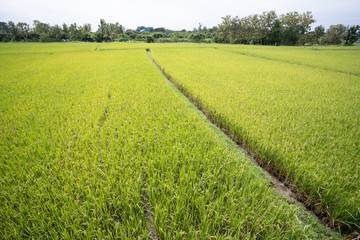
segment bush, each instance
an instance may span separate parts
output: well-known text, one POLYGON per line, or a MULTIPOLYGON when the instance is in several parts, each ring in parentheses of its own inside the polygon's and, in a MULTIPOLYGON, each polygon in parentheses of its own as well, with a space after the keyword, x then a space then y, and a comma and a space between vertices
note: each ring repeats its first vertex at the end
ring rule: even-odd
POLYGON ((57 40, 52 38, 51 37, 49 33, 48 33, 41 33, 39 40, 42 42, 53 42, 57 40))
POLYGON ((167 34, 162 32, 156 32, 152 34, 153 38, 159 39, 160 38, 167 38, 167 34))
POLYGON ((11 39, 9 34, 5 32, 0 32, 0 42, 9 42, 11 39))
POLYGON ((116 42, 127 42, 128 40, 128 39, 124 37, 120 37, 113 40, 116 42))
POLYGON ((200 32, 196 32, 198 33, 194 33, 190 34, 188 38, 192 40, 191 41, 195 42, 199 42, 204 39, 205 39, 205 34, 204 34, 200 32))
POLYGON ((158 38, 160 39, 156 39, 155 42, 162 43, 169 43, 184 42, 189 42, 189 40, 188 39, 178 38, 158 38))
POLYGON ((92 34, 91 37, 94 41, 98 42, 102 42, 103 41, 103 37, 104 37, 102 33, 98 32, 96 32, 92 34))
POLYGON ((144 35, 138 35, 135 37, 135 41, 144 41, 145 43, 146 39, 146 36, 144 35))
POLYGON ((154 37, 149 35, 147 36, 146 37, 146 42, 149 43, 153 43, 154 41, 154 37))

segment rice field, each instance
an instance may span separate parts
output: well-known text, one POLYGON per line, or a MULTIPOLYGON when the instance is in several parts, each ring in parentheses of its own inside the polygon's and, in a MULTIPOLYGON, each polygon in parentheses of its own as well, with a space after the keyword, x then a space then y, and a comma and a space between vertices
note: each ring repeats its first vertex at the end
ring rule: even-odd
POLYGON ((360 72, 359 64, 360 60, 360 48, 357 44, 357 46, 342 47, 338 46, 331 46, 325 47, 321 46, 305 47, 291 47, 283 46, 279 47, 261 46, 223 46, 218 49, 220 49, 244 55, 251 56, 283 62, 292 63, 299 65, 316 68, 339 72, 353 74, 359 76, 360 72))
MULTIPOLYGON (((284 66, 272 66, 269 60, 251 57, 215 48, 220 45, 117 43, 113 44, 77 43, 5 43, 0 45, 0 234, 3 239, 333 239, 342 238, 339 233, 321 225, 314 216, 297 203, 292 202, 273 188, 270 177, 251 161, 247 155, 218 128, 213 125, 161 73, 149 58, 145 49, 150 47, 153 56, 180 84, 220 120, 276 166, 294 183, 313 199, 321 198, 321 208, 330 211, 334 221, 342 221, 356 230, 359 217, 359 173, 356 167, 359 162, 359 91, 358 76, 349 74, 337 73, 328 74, 326 70, 303 70, 304 66, 297 66, 286 75, 284 66), (310 81, 304 77, 316 74, 317 78, 310 81), (296 77, 301 72, 304 78, 296 77)), ((281 62, 290 69, 291 64, 281 62)))
MULTIPOLYGON (((232 47, 230 52, 228 46, 220 46, 216 49, 198 49, 194 50, 184 49, 153 49, 153 56, 167 74, 171 76, 175 82, 224 127, 243 142, 269 166, 290 184, 294 184, 318 214, 328 215, 331 225, 359 229, 360 215, 360 177, 358 168, 360 161, 360 80, 358 75, 289 63, 295 59, 288 62, 278 61, 261 57, 238 54, 245 47, 232 47)), ((357 57, 353 59, 356 64, 360 63, 357 57)), ((338 68, 345 69, 349 66, 345 65, 338 68)), ((329 58, 332 62, 331 51, 329 58)))

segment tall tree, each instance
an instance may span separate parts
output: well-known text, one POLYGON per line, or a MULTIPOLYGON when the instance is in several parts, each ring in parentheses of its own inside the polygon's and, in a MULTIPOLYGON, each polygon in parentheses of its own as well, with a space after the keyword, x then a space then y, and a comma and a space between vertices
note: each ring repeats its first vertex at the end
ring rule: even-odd
POLYGON ((311 24, 315 22, 315 21, 311 12, 308 12, 301 14, 295 11, 294 12, 290 12, 282 15, 281 14, 280 19, 284 27, 284 30, 283 43, 290 45, 301 44, 301 37, 307 32, 311 29, 311 24))
POLYGON ((9 31, 8 24, 5 22, 0 22, 0 41, 3 42, 7 42, 11 40, 10 33, 10 29, 9 31))
POLYGON ((69 33, 69 29, 67 25, 68 24, 63 23, 62 28, 62 39, 64 40, 68 40, 70 37, 69 33))
POLYGON ((17 41, 21 40, 19 38, 19 33, 15 23, 11 21, 9 21, 8 24, 9 33, 12 41, 17 41))
POLYGON ((80 29, 79 28, 76 23, 72 23, 74 24, 70 24, 69 29, 69 36, 71 40, 76 41, 80 41, 82 36, 81 35, 80 29))
POLYGON ((50 27, 49 40, 50 41, 61 41, 62 39, 62 28, 60 26, 56 24, 56 25, 50 27))
POLYGON ((233 29, 233 20, 230 15, 226 15, 228 16, 222 17, 222 22, 218 25, 219 31, 220 29, 220 34, 218 38, 218 41, 224 43, 230 43, 232 31, 233 33, 235 29, 233 29))
POLYGON ((30 26, 26 23, 22 22, 18 22, 16 25, 17 30, 18 34, 19 40, 26 41, 27 41, 30 33, 30 26))
POLYGON ((38 35, 39 36, 43 33, 48 33, 50 32, 50 28, 49 24, 46 24, 41 22, 37 20, 34 20, 33 22, 34 28, 32 29, 34 33, 38 35))
POLYGON ((94 40, 91 37, 91 24, 84 24, 83 26, 79 27, 79 34, 82 41, 86 41, 88 42, 94 40))
POLYGON ((267 38, 267 43, 271 45, 279 45, 282 43, 283 29, 281 22, 279 19, 276 19, 274 23, 271 28, 267 38))
POLYGON ((341 24, 336 24, 338 25, 331 25, 329 29, 326 32, 325 36, 324 36, 326 45, 327 44, 340 44, 342 39, 344 39, 346 32, 346 26, 345 26, 341 24))
POLYGON ((319 43, 321 38, 323 37, 325 33, 325 29, 324 26, 320 25, 316 27, 315 26, 314 33, 314 42, 319 43))
POLYGON ((271 11, 267 12, 263 12, 263 13, 260 17, 261 30, 263 35, 262 44, 267 44, 269 43, 268 39, 271 32, 278 19, 278 17, 275 11, 271 11))
POLYGON ((360 31, 359 33, 360 27, 359 25, 353 26, 351 26, 347 27, 347 29, 344 40, 345 40, 345 45, 351 45, 358 40, 360 36, 360 31))

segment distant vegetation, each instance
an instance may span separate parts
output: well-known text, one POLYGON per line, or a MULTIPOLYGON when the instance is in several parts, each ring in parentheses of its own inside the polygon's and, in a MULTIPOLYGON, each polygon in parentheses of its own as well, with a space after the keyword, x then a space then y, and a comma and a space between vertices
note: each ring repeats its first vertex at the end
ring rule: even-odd
POLYGON ((127 29, 122 25, 117 22, 115 23, 106 23, 104 19, 100 19, 97 31, 92 32, 91 24, 84 24, 83 26, 79 26, 75 23, 68 25, 64 23, 62 26, 56 25, 52 26, 49 24, 34 20, 32 29, 27 23, 20 22, 16 24, 11 21, 7 22, 0 22, 0 41, 3 42, 17 41, 28 42, 62 42, 74 41, 97 42, 125 42, 129 41, 152 42, 206 42, 211 43, 215 37, 219 34, 217 26, 210 29, 208 29, 200 24, 198 28, 195 28, 191 31, 183 30, 179 31, 175 31, 163 28, 164 27, 158 28, 139 26, 136 30, 127 29), (145 28, 147 32, 142 32, 145 28))
POLYGON ((342 24, 332 25, 326 31, 324 26, 320 25, 316 27, 311 32, 311 24, 316 23, 311 12, 302 13, 296 12, 290 12, 279 16, 275 11, 271 11, 240 18, 228 16, 222 18, 222 22, 217 26, 210 28, 203 26, 199 23, 199 26, 190 31, 184 29, 180 31, 174 31, 162 27, 158 28, 139 26, 135 30, 127 29, 122 25, 118 23, 106 23, 104 19, 100 19, 100 23, 97 30, 93 32, 90 24, 86 24, 79 26, 75 23, 68 25, 64 23, 62 26, 56 24, 52 26, 34 19, 32 29, 28 23, 20 22, 16 24, 11 21, 7 22, 0 22, 0 42, 7 42, 12 41, 35 42, 86 41, 89 42, 111 42, 116 41, 120 42, 137 41, 152 43, 153 42, 192 42, 244 44, 275 45, 311 45, 315 44, 328 45, 351 45, 359 39, 360 35, 360 25, 346 26, 342 24))
POLYGON ((315 21, 311 12, 302 13, 292 12, 278 16, 275 11, 270 11, 259 15, 257 14, 241 18, 228 16, 224 17, 222 22, 219 26, 219 34, 214 42, 225 43, 260 44, 265 45, 293 45, 316 44, 325 44, 332 45, 336 44, 351 45, 359 39, 360 34, 359 32, 360 26, 345 26, 341 24, 331 26, 325 33, 325 29, 322 25, 315 27, 314 31, 311 31, 311 24, 315 22, 315 21))

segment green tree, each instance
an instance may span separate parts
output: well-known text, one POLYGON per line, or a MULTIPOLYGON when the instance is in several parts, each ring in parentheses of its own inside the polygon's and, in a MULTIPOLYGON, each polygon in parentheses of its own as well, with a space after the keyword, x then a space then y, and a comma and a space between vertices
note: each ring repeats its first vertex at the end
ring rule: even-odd
POLYGON ((338 25, 331 25, 329 29, 327 30, 325 36, 324 34, 325 43, 328 44, 340 44, 343 39, 345 38, 346 30, 347 30, 345 25, 340 24, 336 24, 338 25))
POLYGON ((50 25, 48 24, 43 23, 37 20, 34 20, 33 23, 34 26, 33 29, 32 29, 35 34, 39 36, 43 33, 49 33, 50 31, 50 25))
POLYGON ((62 29, 59 25, 55 25, 50 27, 49 39, 46 41, 61 41, 62 39, 62 29))
POLYGON ((95 36, 94 34, 95 38, 94 40, 98 42, 107 41, 109 40, 109 34, 108 36, 109 29, 108 31, 109 26, 108 25, 105 21, 104 19, 100 19, 100 24, 98 26, 98 30, 96 35, 95 36))
POLYGON ((121 35, 120 33, 114 41, 121 42, 126 42, 130 40, 129 36, 125 35, 127 34, 122 33, 121 35))
POLYGON ((139 33, 141 30, 146 29, 148 29, 144 26, 138 26, 135 31, 139 33))
POLYGON ((7 28, 9 32, 10 38, 13 41, 27 41, 30 33, 30 28, 28 24, 27 23, 19 22, 17 24, 13 23, 15 22, 9 21, 7 25, 7 28))
POLYGON ((29 37, 30 31, 30 26, 26 23, 22 22, 18 22, 16 25, 17 30, 18 34, 18 37, 20 41, 27 41, 29 37))
POLYGON ((68 26, 64 23, 63 22, 62 29, 62 34, 61 39, 62 39, 66 40, 70 38, 69 31, 69 30, 68 26))
POLYGON ((134 40, 135 39, 137 35, 135 31, 129 29, 125 31, 125 35, 129 37, 129 39, 134 40))
POLYGON ((320 26, 315 27, 314 32, 314 36, 313 34, 314 40, 315 41, 313 42, 320 43, 320 39, 324 36, 325 32, 325 30, 324 26, 320 25, 320 26))
POLYGON ((220 33, 217 39, 219 43, 230 43, 231 38, 230 38, 233 31, 234 31, 233 26, 233 20, 230 15, 226 15, 228 16, 222 17, 222 21, 218 26, 220 33))
POLYGON ((88 42, 93 40, 91 36, 92 36, 91 31, 91 24, 84 24, 83 26, 79 27, 79 33, 81 40, 82 41, 86 41, 88 42))
POLYGON ((96 32, 91 34, 91 39, 94 41, 98 42, 102 42, 103 40, 103 34, 98 31, 96 32))
POLYGON ((194 42, 199 42, 204 39, 205 39, 205 34, 200 32, 198 32, 190 34, 188 38, 194 42))
POLYGON ((150 35, 147 35, 146 38, 146 42, 149 43, 153 43, 154 41, 154 37, 150 35))
POLYGON ((8 26, 6 22, 0 22, 0 41, 3 42, 7 42, 11 40, 11 38, 9 32, 10 32, 8 28, 8 26))
POLYGON ((0 30, 2 30, 8 33, 10 32, 8 26, 9 25, 5 22, 0 22, 0 30))
POLYGON ((19 41, 19 39, 18 34, 19 36, 18 30, 15 23, 11 21, 8 22, 8 27, 11 40, 14 41, 19 41))
POLYGON ((168 31, 163 27, 158 27, 160 28, 155 28, 154 27, 153 32, 164 32, 164 33, 168 31))
POLYGON ((345 46, 346 45, 350 46, 351 45, 358 40, 360 36, 360 31, 359 33, 360 26, 358 25, 354 26, 348 27, 344 38, 345 42, 345 46))
POLYGON ((44 32, 40 34, 39 39, 41 42, 49 42, 51 41, 51 37, 49 33, 45 32, 44 32))
POLYGON ((261 14, 256 14, 244 17, 243 18, 227 16, 222 18, 222 22, 219 26, 219 35, 214 38, 215 42, 232 43, 261 44, 276 44, 281 43, 289 45, 301 44, 308 41, 310 35, 308 33, 314 20, 311 12, 302 13, 292 12, 284 14, 279 17, 274 10, 269 12, 264 12, 261 14))
POLYGON ((298 41, 300 37, 299 32, 298 26, 294 25, 291 25, 284 27, 282 37, 282 43, 284 43, 286 45, 295 45, 298 41))
POLYGON ((157 39, 160 38, 165 38, 169 36, 165 33, 163 32, 156 32, 152 34, 153 38, 157 39))
POLYGON ((301 14, 295 11, 296 12, 291 12, 284 14, 280 16, 280 19, 284 27, 283 43, 287 45, 303 44, 301 43, 304 43, 300 41, 305 34, 311 29, 311 24, 315 22, 315 21, 311 12, 308 12, 301 14))
POLYGON ((268 12, 263 12, 263 14, 259 16, 260 20, 260 25, 263 36, 262 40, 261 41, 262 44, 269 44, 269 36, 274 26, 277 22, 278 21, 278 17, 275 11, 270 11, 268 12))
POLYGON ((101 41, 113 41, 120 36, 120 34, 124 33, 124 27, 120 24, 117 21, 114 25, 114 23, 106 23, 104 19, 100 19, 100 25, 98 25, 98 33, 100 33, 96 35, 97 40, 95 41, 99 41, 101 38, 102 40, 101 41))
POLYGON ((272 27, 271 28, 267 38, 267 43, 271 45, 281 45, 282 41, 282 30, 283 30, 281 22, 279 19, 276 19, 272 27))
POLYGON ((109 41, 113 41, 115 39, 121 34, 123 33, 123 26, 121 25, 117 22, 114 24, 112 23, 108 24, 108 30, 107 34, 109 38, 109 41))
POLYGON ((69 36, 70 40, 75 41, 80 41, 82 39, 80 26, 79 28, 76 23, 72 23, 74 24, 70 24, 69 29, 69 36))

